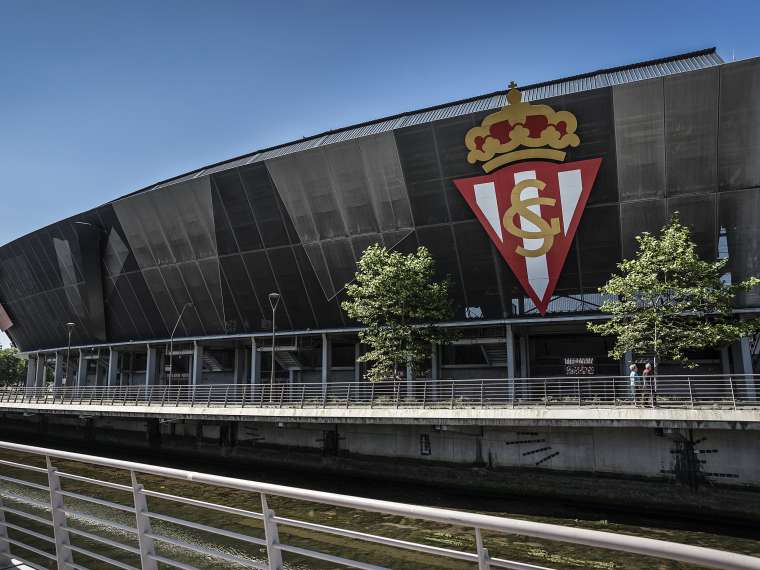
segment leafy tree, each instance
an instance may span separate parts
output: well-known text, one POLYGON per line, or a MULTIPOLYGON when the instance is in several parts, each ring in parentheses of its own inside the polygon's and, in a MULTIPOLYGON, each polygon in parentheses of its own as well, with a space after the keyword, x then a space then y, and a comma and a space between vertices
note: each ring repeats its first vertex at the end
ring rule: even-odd
POLYGON ((0 348, 0 385, 11 385, 23 383, 25 379, 26 366, 26 362, 16 354, 18 351, 14 348, 0 348))
POLYGON ((448 296, 448 283, 444 281, 434 282, 434 261, 427 248, 421 247, 414 253, 407 254, 391 252, 379 245, 372 245, 365 250, 359 262, 355 280, 346 287, 347 300, 341 304, 348 315, 366 327, 359 335, 361 341, 370 349, 358 359, 371 365, 367 376, 372 382, 398 376, 400 370, 410 364, 414 372, 419 372, 430 351, 431 343, 445 341, 448 337, 446 331, 432 326, 437 322, 450 318, 452 313, 448 296))
POLYGON ((737 292, 747 291, 760 284, 760 279, 752 277, 740 283, 728 284, 721 279, 728 260, 706 261, 699 258, 689 228, 681 224, 676 213, 671 221, 662 228, 658 236, 645 232, 636 237, 638 248, 635 258, 618 264, 621 275, 614 275, 599 291, 615 297, 603 304, 600 310, 611 315, 611 319, 600 323, 588 323, 589 330, 603 335, 616 337, 616 342, 609 355, 619 359, 628 351, 636 353, 653 353, 656 362, 662 357, 692 366, 687 357, 687 351, 723 346, 760 329, 760 320, 740 320, 732 312, 732 302, 737 292))

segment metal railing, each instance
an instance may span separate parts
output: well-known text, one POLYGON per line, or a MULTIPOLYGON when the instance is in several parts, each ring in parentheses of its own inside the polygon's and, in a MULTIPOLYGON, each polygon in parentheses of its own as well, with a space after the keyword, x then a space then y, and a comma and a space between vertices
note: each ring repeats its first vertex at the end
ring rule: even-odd
MULTIPOLYGON (((352 559, 342 554, 354 552, 348 542, 374 545, 368 552, 382 557, 377 548, 393 551, 393 557, 419 555, 468 562, 481 570, 493 568, 547 570, 542 566, 489 555, 489 541, 512 534, 691 563, 706 567, 730 569, 759 569, 760 558, 724 551, 634 536, 316 491, 10 443, 0 442, 0 448, 9 459, 0 459, 0 562, 11 560, 39 570, 52 565, 60 569, 88 570, 87 564, 131 570, 170 567, 191 570, 198 568, 186 555, 203 557, 202 567, 238 566, 274 570, 284 569, 289 557, 366 570, 380 570, 386 567, 373 562, 352 559), (449 525, 470 534, 474 548, 462 550, 365 532, 360 528, 345 528, 277 514, 271 505, 281 499, 348 509, 350 513, 374 513, 449 525), (19 486, 45 496, 46 504, 35 510, 11 491, 19 486), (184 535, 165 531, 166 523, 191 533, 197 531, 214 538, 204 546, 184 535), (202 492, 195 498, 169 492, 173 482, 190 482, 202 492), (197 520, 161 513, 160 502, 181 505, 184 517, 192 508, 197 520), (318 538, 303 545, 280 539, 295 529, 318 538), (122 515, 121 522, 85 511, 76 505, 90 505, 122 515), (233 506, 210 500, 222 496, 220 489, 248 498, 233 506), (220 526, 208 525, 207 513, 223 515, 220 526), (76 474, 77 466, 91 467, 96 476, 76 474), (232 520, 247 520, 242 533, 232 520), (219 546, 232 541, 242 546, 236 548, 219 546), (100 490, 108 490, 107 498, 99 497, 100 490), (260 509, 241 508, 256 503, 260 509)), ((353 514, 346 520, 360 520, 353 514)))
POLYGON ((629 378, 624 376, 527 378, 523 379, 433 380, 366 382, 295 383, 164 385, 42 387, 7 387, 0 389, 0 405, 18 403, 77 405, 192 407, 324 408, 328 407, 407 408, 475 408, 542 406, 569 406, 687 408, 707 407, 731 409, 760 406, 760 375, 694 375, 690 376, 659 376, 632 384, 629 378))

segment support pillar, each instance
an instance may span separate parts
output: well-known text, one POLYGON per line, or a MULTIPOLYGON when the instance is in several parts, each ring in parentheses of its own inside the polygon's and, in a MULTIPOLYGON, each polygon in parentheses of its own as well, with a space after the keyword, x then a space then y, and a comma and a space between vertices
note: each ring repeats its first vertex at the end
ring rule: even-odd
POLYGON ((41 387, 45 385, 46 363, 46 356, 43 354, 38 354, 37 361, 36 377, 35 384, 37 387, 41 387))
POLYGON ((36 378, 37 358, 36 356, 28 356, 27 361, 27 370, 26 387, 34 387, 36 378))
POLYGON ((203 383, 202 379, 203 359, 203 346, 196 341, 194 343, 192 370, 192 384, 197 385, 203 383))
POLYGON ((528 336, 525 334, 521 334, 519 339, 520 359, 520 374, 521 378, 525 378, 529 377, 529 353, 528 336))
POLYGON ((726 375, 731 375, 731 369, 730 354, 729 349, 726 345, 721 348, 721 361, 722 373, 726 375))
POLYGON ((242 347, 236 346, 234 350, 235 350, 233 382, 236 384, 244 384, 246 376, 245 374, 246 356, 245 351, 242 347))
POLYGON ((84 354, 82 350, 79 350, 79 355, 76 381, 76 385, 81 386, 87 385, 87 379, 86 375, 87 369, 87 361, 84 357, 84 354))
POLYGON ((330 359, 329 340, 326 333, 322 333, 322 351, 321 374, 322 392, 324 396, 326 394, 330 365, 330 359))
POLYGON ((109 350, 108 372, 107 375, 107 386, 113 386, 117 385, 118 363, 118 352, 111 347, 109 350))
POLYGON ((354 374, 354 381, 358 383, 361 379, 361 364, 359 360, 361 353, 361 346, 358 341, 355 345, 355 351, 354 374))
POLYGON ((55 355, 54 382, 54 387, 61 387, 64 373, 65 361, 65 355, 60 352, 56 352, 55 355))
POLYGON ((260 383, 261 359, 261 354, 259 350, 257 350, 257 343, 255 338, 251 338, 251 358, 250 377, 250 381, 251 385, 255 385, 260 383))
POLYGON ((147 347, 146 372, 145 381, 146 385, 155 385, 156 383, 158 367, 158 351, 156 347, 149 345, 147 347))
POLYGON ((746 397, 751 400, 756 400, 756 389, 754 377, 752 376, 753 372, 752 360, 750 346, 750 341, 749 337, 742 337, 739 342, 740 358, 742 370, 742 373, 746 375, 746 397))
POLYGON ((408 360, 406 368, 406 393, 409 398, 413 397, 413 390, 414 372, 412 362, 408 360))
POLYGON ((95 376, 95 386, 103 386, 104 368, 102 358, 101 349, 98 349, 96 365, 95 376))
POLYGON ((513 402, 515 398, 515 362, 514 339, 513 327, 508 323, 506 326, 505 337, 507 357, 507 374, 509 389, 509 397, 513 402))

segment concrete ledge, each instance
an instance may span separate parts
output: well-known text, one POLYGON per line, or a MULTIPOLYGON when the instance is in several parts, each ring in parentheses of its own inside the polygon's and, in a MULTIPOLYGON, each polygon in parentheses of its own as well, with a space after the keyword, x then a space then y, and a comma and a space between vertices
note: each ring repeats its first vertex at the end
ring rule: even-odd
POLYGON ((30 403, 1 403, 0 412, 29 414, 80 415, 111 417, 136 417, 170 419, 204 419, 209 420, 329 423, 417 425, 421 424, 444 425, 499 425, 516 426, 535 425, 566 427, 648 427, 705 428, 739 430, 760 430, 760 409, 709 409, 585 408, 559 407, 537 408, 469 408, 447 409, 387 408, 311 408, 191 407, 187 406, 171 407, 38 404, 30 403))

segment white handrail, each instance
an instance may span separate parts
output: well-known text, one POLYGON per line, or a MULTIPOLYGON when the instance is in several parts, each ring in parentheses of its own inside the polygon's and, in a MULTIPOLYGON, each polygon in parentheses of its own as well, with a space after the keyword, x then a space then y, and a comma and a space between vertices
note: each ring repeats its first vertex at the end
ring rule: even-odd
POLYGON ((90 464, 203 484, 225 487, 265 495, 271 495, 367 511, 426 520, 472 528, 510 534, 515 534, 664 558, 716 568, 743 570, 760 570, 760 558, 724 551, 689 545, 633 536, 487 515, 338 494, 246 480, 147 464, 0 441, 0 449, 90 464))

